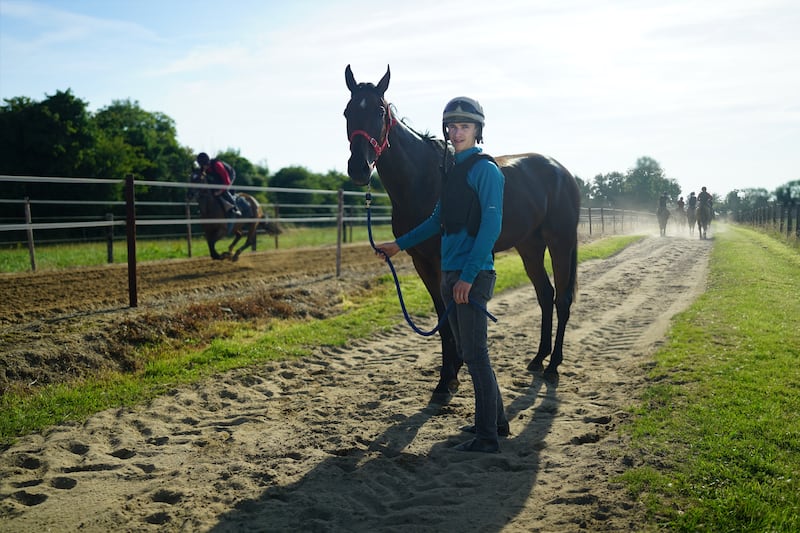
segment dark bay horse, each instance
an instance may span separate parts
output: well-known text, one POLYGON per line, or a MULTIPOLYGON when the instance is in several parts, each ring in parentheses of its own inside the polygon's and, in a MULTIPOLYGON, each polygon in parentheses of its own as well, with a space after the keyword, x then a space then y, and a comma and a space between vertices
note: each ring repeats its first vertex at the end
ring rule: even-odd
MULTIPOLYGON (((526 271, 534 286, 542 313, 540 344, 536 355, 527 368, 555 380, 558 376, 557 369, 563 358, 562 350, 565 330, 576 289, 577 259, 577 226, 579 217, 580 195, 576 181, 569 171, 553 159, 537 154, 529 153, 495 157, 505 179, 502 231, 493 250, 498 251, 515 248, 521 256, 526 271), (554 274, 555 290, 545 269, 544 256, 546 248, 550 254, 554 274), (554 346, 552 337, 554 305, 558 320, 554 346), (552 352, 549 364, 544 368, 543 361, 552 352)), ((352 96, 344 111, 351 154, 348 163, 348 174, 356 185, 367 185, 374 166, 391 200, 393 234, 400 237, 430 216, 441 192, 440 166, 446 142, 416 132, 393 116, 392 106, 383 98, 390 79, 389 67, 377 85, 356 82, 349 64, 345 71, 346 84, 352 96)), ((408 250, 417 271, 432 299, 440 319, 446 310, 440 292, 440 238, 432 238, 408 250)), ((434 391, 434 397, 448 396, 458 388, 457 376, 462 363, 457 354, 453 334, 445 320, 439 331, 442 343, 442 364, 439 381, 434 391)))
MULTIPOLYGON (((239 256, 245 248, 250 247, 255 251, 257 231, 259 227, 271 235, 281 234, 281 230, 276 224, 268 222, 264 219, 264 214, 257 200, 248 194, 240 193, 235 196, 237 206, 243 215, 234 219, 226 218, 224 209, 218 199, 213 195, 214 189, 200 188, 190 188, 187 194, 187 201, 197 199, 202 219, 216 219, 220 221, 202 224, 211 257, 215 260, 226 259, 237 261, 239 256), (216 242, 230 235, 234 237, 227 250, 221 254, 216 251, 216 242), (235 246, 246 233, 245 243, 233 252, 235 246)), ((191 183, 208 183, 204 172, 196 168, 191 174, 191 183)))
POLYGON ((697 223, 700 239, 707 239, 707 230, 712 218, 712 210, 711 205, 704 203, 699 203, 697 210, 697 223))
POLYGON ((690 236, 693 235, 694 229, 696 222, 696 206, 687 206, 687 221, 689 229, 690 236))
POLYGON ((668 220, 670 216, 669 210, 665 207, 659 207, 657 213, 657 217, 659 225, 660 231, 660 236, 666 236, 666 228, 668 220))
POLYGON ((684 230, 687 222, 687 215, 685 209, 678 205, 675 210, 675 220, 680 230, 684 230))

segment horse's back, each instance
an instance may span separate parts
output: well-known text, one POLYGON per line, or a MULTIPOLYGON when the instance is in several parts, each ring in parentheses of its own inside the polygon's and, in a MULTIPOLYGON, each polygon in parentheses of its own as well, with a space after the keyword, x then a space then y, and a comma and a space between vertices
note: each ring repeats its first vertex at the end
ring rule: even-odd
POLYGON ((503 229, 495 250, 507 249, 515 245, 533 232, 543 228, 548 231, 576 233, 580 203, 580 192, 576 181, 569 171, 555 159, 536 153, 517 154, 496 156, 495 160, 505 177, 503 229))

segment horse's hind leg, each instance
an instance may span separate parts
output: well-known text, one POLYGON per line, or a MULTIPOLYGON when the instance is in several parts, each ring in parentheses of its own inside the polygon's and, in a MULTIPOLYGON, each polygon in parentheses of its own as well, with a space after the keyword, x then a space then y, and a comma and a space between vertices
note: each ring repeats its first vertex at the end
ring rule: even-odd
POLYGON ((538 303, 542 314, 541 321, 540 340, 537 354, 527 367, 531 371, 540 372, 544 370, 543 360, 552 352, 552 323, 555 292, 544 266, 545 243, 538 238, 533 241, 526 243, 525 247, 519 246, 517 250, 521 256, 527 274, 535 289, 538 303))

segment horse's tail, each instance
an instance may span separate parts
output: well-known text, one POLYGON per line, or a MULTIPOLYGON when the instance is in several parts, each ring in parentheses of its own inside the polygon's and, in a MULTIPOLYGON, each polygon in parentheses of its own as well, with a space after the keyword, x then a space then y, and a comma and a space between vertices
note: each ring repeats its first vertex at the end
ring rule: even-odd
POLYGON ((578 288, 577 274, 578 256, 578 242, 576 239, 575 245, 572 250, 570 260, 570 280, 569 282, 568 291, 571 295, 571 299, 573 303, 577 300, 578 288))
POLYGON ((276 236, 282 234, 282 229, 277 223, 269 221, 265 219, 258 224, 259 229, 263 230, 267 234, 272 236, 276 236))

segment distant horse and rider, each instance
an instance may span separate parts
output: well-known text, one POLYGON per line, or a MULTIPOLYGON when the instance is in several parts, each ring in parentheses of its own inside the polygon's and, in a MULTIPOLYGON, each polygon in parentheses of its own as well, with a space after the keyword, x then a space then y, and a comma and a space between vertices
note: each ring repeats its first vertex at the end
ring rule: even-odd
POLYGON ((711 194, 707 192, 706 186, 703 186, 697 197, 698 204, 697 219, 698 230, 700 239, 707 239, 707 231, 713 217, 713 207, 712 209, 713 198, 711 194))
POLYGON ((666 192, 660 196, 659 201, 659 205, 657 211, 657 219, 659 224, 660 234, 662 237, 666 236, 666 230, 667 222, 670 216, 670 213, 667 207, 668 196, 666 192))
POLYGON ((688 200, 687 209, 687 222, 690 236, 693 236, 696 222, 697 222, 697 198, 694 192, 691 192, 688 200))
MULTIPOLYGON (((190 188, 187 193, 187 201, 198 201, 201 219, 216 221, 201 223, 212 259, 217 260, 229 259, 236 262, 241 254, 248 246, 256 250, 256 239, 258 228, 270 235, 277 235, 282 232, 278 225, 267 221, 258 201, 250 195, 243 193, 233 195, 226 186, 222 189, 202 188, 190 188), (216 244, 219 240, 232 235, 233 239, 226 251, 221 254, 216 250, 216 244), (234 253, 234 247, 246 235, 245 241, 234 253)), ((216 160, 209 160, 207 154, 201 153, 198 157, 199 167, 192 171, 190 182, 194 184, 220 184, 219 178, 209 171, 210 163, 216 160)), ((235 179, 235 171, 225 163, 226 173, 233 174, 227 186, 235 179)))
POLYGON ((685 207, 685 202, 682 196, 681 196, 676 203, 675 216, 675 220, 676 220, 680 230, 685 230, 687 223, 687 215, 685 207))
MULTIPOLYGON (((505 178, 502 230, 494 248, 495 252, 515 248, 521 257, 527 273, 535 289, 542 314, 539 349, 527 368, 554 380, 558 378, 558 367, 563 359, 563 341, 576 289, 577 267, 577 227, 579 218, 580 194, 576 180, 565 167, 552 158, 534 153, 499 156, 494 158, 505 178), (554 289, 544 265, 545 250, 549 252, 553 268, 554 289), (553 345, 553 315, 554 307, 558 321, 553 345), (550 354, 549 366, 544 367, 544 360, 550 354)), ((426 219, 439 199, 442 188, 441 164, 453 158, 445 141, 417 132, 395 116, 395 108, 384 97, 390 78, 389 68, 377 84, 357 83, 349 65, 345 68, 345 81, 351 95, 345 111, 350 152, 348 174, 355 185, 369 185, 374 167, 392 203, 392 227, 395 237, 403 235, 426 219)), ((458 388, 458 373, 463 363, 458 356, 454 335, 447 322, 441 320, 446 310, 440 290, 441 273, 440 237, 434 237, 408 250, 417 271, 429 293, 441 322, 442 362, 439 381, 434 390, 434 399, 450 396, 458 388)))

